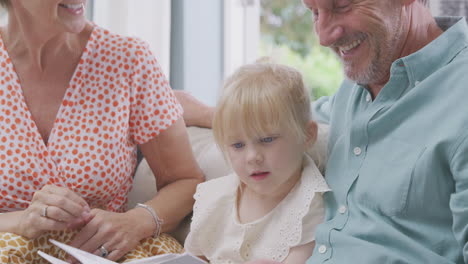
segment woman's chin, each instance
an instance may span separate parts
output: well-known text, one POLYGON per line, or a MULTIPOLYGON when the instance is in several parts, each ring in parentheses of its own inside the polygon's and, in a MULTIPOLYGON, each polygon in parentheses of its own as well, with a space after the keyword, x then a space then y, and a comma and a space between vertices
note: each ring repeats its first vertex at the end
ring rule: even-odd
POLYGON ((88 22, 87 21, 83 19, 83 21, 81 21, 69 22, 65 24, 65 30, 69 33, 79 34, 80 33, 84 30, 88 24, 88 22))

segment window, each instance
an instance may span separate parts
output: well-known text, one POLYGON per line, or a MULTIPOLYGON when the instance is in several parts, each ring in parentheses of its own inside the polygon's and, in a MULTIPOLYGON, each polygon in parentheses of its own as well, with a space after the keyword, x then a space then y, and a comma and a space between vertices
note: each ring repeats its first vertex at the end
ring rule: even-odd
POLYGON ((338 58, 330 49, 320 46, 316 37, 313 31, 312 18, 310 13, 303 5, 302 0, 261 0, 261 33, 260 54, 263 56, 268 56, 279 62, 296 68, 302 72, 306 86, 311 90, 311 94, 316 98, 326 95, 330 95, 334 93, 340 85, 344 77, 341 64, 338 58))

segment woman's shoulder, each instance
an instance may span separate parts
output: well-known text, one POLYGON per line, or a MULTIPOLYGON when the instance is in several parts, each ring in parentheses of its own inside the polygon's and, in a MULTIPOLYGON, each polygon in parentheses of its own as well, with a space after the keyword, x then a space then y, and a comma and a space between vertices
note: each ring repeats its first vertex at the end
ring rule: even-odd
POLYGON ((102 27, 95 25, 93 31, 93 39, 98 45, 99 48, 104 48, 111 52, 124 55, 127 57, 142 55, 150 50, 147 42, 137 37, 131 36, 126 36, 111 32, 111 31, 102 27))

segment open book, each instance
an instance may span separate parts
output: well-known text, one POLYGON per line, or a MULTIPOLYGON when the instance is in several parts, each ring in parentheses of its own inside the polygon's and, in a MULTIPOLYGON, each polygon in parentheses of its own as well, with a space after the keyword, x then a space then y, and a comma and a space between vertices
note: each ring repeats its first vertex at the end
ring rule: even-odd
MULTIPOLYGON (((129 262, 125 264, 206 264, 206 262, 188 253, 181 254, 165 254, 129 262)), ((117 264, 117 263, 95 255, 70 246, 51 239, 50 242, 62 249, 70 255, 74 257, 79 261, 84 264, 117 264)), ((53 264, 69 264, 66 262, 51 256, 41 251, 38 251, 38 254, 53 264)))

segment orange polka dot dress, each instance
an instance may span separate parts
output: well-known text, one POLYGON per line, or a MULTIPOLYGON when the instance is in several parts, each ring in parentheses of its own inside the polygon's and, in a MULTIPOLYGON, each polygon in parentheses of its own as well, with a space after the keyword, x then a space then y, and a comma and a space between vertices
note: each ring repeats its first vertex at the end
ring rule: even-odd
POLYGON ((93 31, 67 89, 50 134, 47 146, 43 141, 25 102, 19 80, 2 40, 0 41, 0 213, 24 209, 28 206, 34 192, 49 183, 69 188, 82 196, 92 207, 120 212, 126 210, 127 195, 132 185, 132 177, 136 164, 136 146, 153 138, 173 124, 182 114, 182 110, 161 70, 147 44, 135 38, 123 37, 96 26, 93 31))

